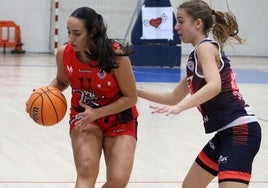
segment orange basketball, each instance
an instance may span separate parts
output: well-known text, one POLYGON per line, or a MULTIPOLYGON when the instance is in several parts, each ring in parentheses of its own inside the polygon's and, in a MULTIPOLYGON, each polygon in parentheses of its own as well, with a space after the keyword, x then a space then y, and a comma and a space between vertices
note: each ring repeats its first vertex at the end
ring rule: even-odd
POLYGON ((49 126, 54 125, 61 121, 64 117, 66 113, 67 109, 67 102, 65 97, 59 89, 53 87, 47 86, 46 86, 34 90, 32 94, 30 96, 27 102, 26 107, 30 117, 37 123, 40 125, 49 126))

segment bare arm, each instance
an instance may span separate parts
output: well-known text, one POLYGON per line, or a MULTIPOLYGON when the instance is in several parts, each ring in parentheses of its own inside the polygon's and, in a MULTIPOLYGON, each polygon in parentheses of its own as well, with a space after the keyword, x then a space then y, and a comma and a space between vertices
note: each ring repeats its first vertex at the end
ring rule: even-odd
POLYGON ((197 51, 198 61, 198 65, 202 71, 205 79, 206 80, 206 84, 199 90, 195 93, 189 97, 186 98, 177 104, 172 106, 165 106, 161 108, 157 108, 152 112, 157 113, 166 113, 167 115, 172 114, 178 114, 183 111, 200 105, 204 103, 217 95, 221 90, 221 80, 220 76, 219 71, 220 64, 218 58, 219 57, 218 50, 214 45, 210 44, 206 44, 204 43, 199 46, 197 51))
POLYGON ((197 50, 198 62, 198 67, 202 70, 206 83, 202 88, 192 95, 186 98, 183 98, 186 96, 187 82, 186 76, 177 86, 172 92, 168 93, 155 93, 151 91, 147 91, 142 89, 138 89, 138 95, 143 98, 150 100, 154 102, 165 104, 170 106, 157 107, 153 107, 154 110, 153 113, 159 113, 174 114, 178 114, 183 111, 200 105, 206 102, 220 93, 221 89, 221 80, 219 72, 220 63, 218 58, 219 56, 217 47, 215 45, 211 44, 204 43, 199 46, 197 50))
MULTIPOLYGON (((56 56, 57 72, 56 79, 55 77, 49 85, 50 86, 55 87, 61 90, 62 91, 67 88, 69 84, 67 76, 64 71, 63 66, 62 60, 63 58, 63 53, 64 47, 63 47, 59 49, 56 56)), ((26 100, 26 106, 27 106, 27 102, 28 103, 26 100)), ((27 111, 27 107, 26 108, 26 112, 27 111)))
POLYGON ((129 58, 125 56, 121 56, 123 57, 117 57, 117 61, 119 64, 119 68, 118 68, 114 70, 114 74, 119 85, 122 95, 123 96, 113 103, 110 104, 96 109, 100 117, 118 113, 123 111, 131 107, 136 104, 137 100, 137 97, 136 84, 134 76, 129 58))
POLYGON ((147 100, 149 100, 153 102, 168 105, 174 105, 181 101, 188 93, 187 82, 186 77, 184 77, 177 85, 172 92, 156 92, 151 90, 139 88, 137 88, 138 94, 138 96, 147 100))
POLYGON ((49 85, 53 87, 55 87, 61 90, 62 91, 66 89, 69 85, 69 83, 68 78, 64 70, 63 63, 63 54, 65 47, 64 45, 63 47, 59 48, 56 55, 57 74, 56 76, 49 85))
POLYGON ((206 84, 199 90, 188 98, 183 101, 180 105, 183 110, 188 109, 193 107, 198 106, 206 102, 214 97, 221 92, 221 80, 219 72, 220 63, 218 59, 219 55, 218 53, 218 49, 215 45, 207 43, 204 43, 199 46, 197 50, 198 64, 202 70, 206 81, 206 84))

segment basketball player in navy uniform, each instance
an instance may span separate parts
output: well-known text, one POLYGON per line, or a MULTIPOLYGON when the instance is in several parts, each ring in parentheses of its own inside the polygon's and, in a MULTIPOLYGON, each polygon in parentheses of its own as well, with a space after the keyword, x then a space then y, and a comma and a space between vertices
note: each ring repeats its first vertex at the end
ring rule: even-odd
POLYGON ((229 58, 225 55, 222 48, 225 43, 235 41, 242 44, 244 40, 238 36, 238 25, 235 17, 231 11, 226 12, 216 11, 210 8, 204 1, 196 0, 191 0, 183 3, 178 7, 176 16, 177 22, 175 28, 180 37, 183 42, 192 44, 193 49, 189 56, 186 69, 187 73, 171 92, 162 93, 138 88, 138 95, 143 98, 161 104, 165 104, 165 106, 156 106, 152 107, 154 113, 179 114, 183 111, 193 107, 197 107, 203 117, 203 122, 206 133, 215 133, 214 137, 204 146, 191 167, 183 182, 183 188, 204 188, 218 175, 219 188, 247 188, 251 178, 252 166, 253 160, 259 149, 261 141, 261 128, 256 117, 249 106, 245 102, 238 88, 229 58), (210 31, 213 37, 208 38, 210 31), (189 93, 191 95, 186 98, 189 93))

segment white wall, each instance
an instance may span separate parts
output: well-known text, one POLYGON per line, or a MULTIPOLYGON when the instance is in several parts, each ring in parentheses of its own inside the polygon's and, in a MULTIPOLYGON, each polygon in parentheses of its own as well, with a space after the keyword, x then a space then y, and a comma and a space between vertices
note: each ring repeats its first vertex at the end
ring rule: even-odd
MULTIPOLYGON (((54 29, 53 19, 54 20, 54 0, 0 0, 0 20, 13 20, 20 26, 22 34, 21 38, 24 44, 23 48, 26 52, 42 53, 53 52, 54 38, 53 39, 54 29)), ((255 56, 268 56, 268 37, 264 36, 264 35, 268 29, 268 13, 266 9, 268 8, 268 0, 262 0, 255 1, 249 0, 229 0, 228 3, 229 6, 236 16, 240 27, 240 35, 247 40, 245 45, 232 47, 230 46, 225 46, 225 51, 230 55, 255 56)), ((125 35, 138 0, 74 0, 60 0, 60 22, 59 45, 63 44, 67 40, 66 27, 66 21, 71 12, 76 8, 80 6, 89 6, 95 9, 104 16, 105 19, 109 28, 109 33, 111 37, 124 38, 125 35)), ((216 10, 227 11, 226 1, 222 0, 205 0, 216 10)), ((186 44, 182 44, 182 54, 188 54, 192 47, 186 44)), ((176 12, 176 7, 184 0, 170 0, 176 12)), ((0 56, 3 49, 0 47, 0 56)))
POLYGON ((124 39, 124 37, 131 21, 131 18, 135 10, 137 0, 75 0, 75 3, 71 3, 70 4, 71 0, 65 0, 60 2, 59 14, 60 16, 59 29, 60 27, 59 34, 59 43, 64 44, 67 40, 67 34, 66 23, 69 16, 76 8, 84 6, 89 6, 95 10, 102 15, 106 24, 107 24, 109 37, 113 38, 117 38, 124 39))
MULTIPOLYGON (((50 0, 0 0, 0 20, 13 20, 16 24, 20 26, 21 32, 21 37, 24 44, 22 47, 27 52, 48 52, 49 50, 50 21, 51 11, 51 4, 50 0)), ((0 50, 4 50, 1 47, 0 50)))
MULTIPOLYGON (((268 56, 268 37, 265 36, 266 32, 268 29, 268 14, 267 10, 268 6, 268 0, 259 0, 255 1, 251 0, 228 0, 228 4, 231 10, 235 15, 237 19, 239 26, 239 33, 241 37, 246 39, 246 43, 243 45, 229 46, 231 45, 225 46, 225 52, 230 55, 253 56, 268 56)), ((216 10, 227 11, 226 0, 205 0, 210 4, 212 8, 216 10)), ((189 45, 183 45, 182 53, 187 55, 192 47, 189 45)), ((173 5, 175 8, 178 3, 173 3, 173 5)), ((178 0, 171 0, 171 2, 175 2, 178 0)))

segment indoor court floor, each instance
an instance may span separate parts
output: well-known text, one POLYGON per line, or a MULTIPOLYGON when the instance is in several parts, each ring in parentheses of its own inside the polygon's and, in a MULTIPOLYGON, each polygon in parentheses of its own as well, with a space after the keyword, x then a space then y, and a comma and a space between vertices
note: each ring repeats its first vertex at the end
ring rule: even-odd
MULTIPOLYGON (((35 124, 25 111, 25 103, 33 89, 49 84, 56 72, 55 61, 55 56, 46 54, 24 54, 0 54, 0 115, 1 119, 0 128, 0 188, 73 188, 76 176, 69 135, 68 114, 58 125, 46 127, 35 124)), ((134 167, 128 188, 176 188, 181 187, 182 182, 191 164, 202 147, 213 136, 204 134, 201 116, 195 107, 176 116, 152 115, 148 106, 153 103, 139 99, 137 104, 140 114, 138 132, 138 140, 134 167)), ((268 188, 268 82, 268 58, 254 57, 232 57, 233 67, 237 74, 237 78, 240 89, 246 101, 253 109, 262 127, 263 138, 260 150, 255 159, 253 166, 253 173, 250 188, 268 188)), ((163 68, 134 67, 138 87, 142 87, 154 90, 166 91, 171 90, 184 72, 186 57, 182 57, 181 69, 175 67, 172 69, 167 67, 163 68)), ((96 188, 100 188, 105 180, 105 166, 102 160, 96 188)), ((207 188, 218 188, 216 178, 207 188)), ((63 92, 68 100, 70 97, 70 89, 63 92)))

